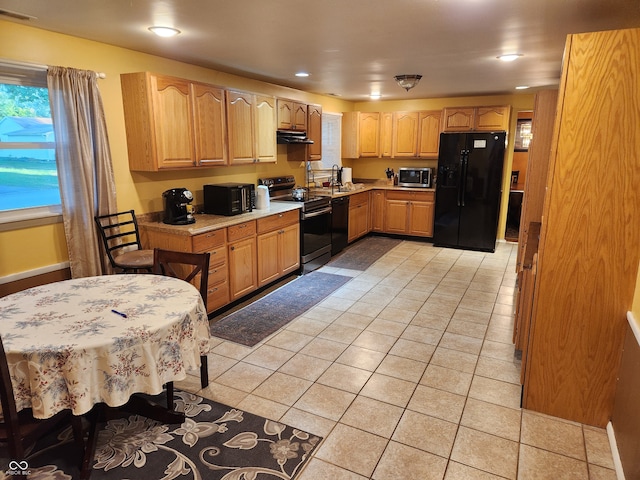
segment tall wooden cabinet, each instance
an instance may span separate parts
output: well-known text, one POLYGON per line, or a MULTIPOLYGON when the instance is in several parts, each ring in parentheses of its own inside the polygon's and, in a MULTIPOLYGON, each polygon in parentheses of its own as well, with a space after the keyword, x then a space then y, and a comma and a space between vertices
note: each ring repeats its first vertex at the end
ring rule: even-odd
POLYGON ((571 35, 567 38, 542 223, 530 336, 527 354, 523 398, 524 408, 604 428, 611 417, 616 384, 627 323, 626 312, 631 309, 640 258, 640 98, 637 91, 640 84, 640 28, 571 35))
POLYGON ((121 82, 130 170, 138 171, 150 171, 223 165, 227 163, 225 143, 226 133, 224 101, 224 90, 218 87, 173 77, 145 72, 121 74, 121 82))

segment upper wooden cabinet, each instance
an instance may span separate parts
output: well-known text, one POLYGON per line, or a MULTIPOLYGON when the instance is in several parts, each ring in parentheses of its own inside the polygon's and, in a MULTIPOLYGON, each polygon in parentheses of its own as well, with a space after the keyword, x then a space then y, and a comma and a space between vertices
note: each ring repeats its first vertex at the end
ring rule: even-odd
POLYGON ((308 160, 320 160, 322 156, 322 105, 308 105, 307 116, 307 137, 315 142, 308 145, 308 153, 307 151, 308 160))
POLYGON ((177 78, 144 72, 121 75, 123 102, 130 169, 136 171, 155 171, 167 169, 190 168, 201 166, 223 165, 227 163, 226 151, 224 141, 225 137, 224 92, 221 88, 177 78))
POLYGON ((441 117, 441 110, 433 111, 397 112, 343 112, 343 124, 342 157, 347 158, 397 157, 418 158, 437 158, 438 152, 441 117))
POLYGON ((277 99, 277 113, 278 129, 297 130, 305 131, 307 128, 307 105, 303 103, 282 99, 277 99))
POLYGON ((472 131, 497 131, 501 130, 508 131, 509 127, 510 106, 489 106, 487 107, 449 107, 444 109, 442 131, 447 132, 472 131))
POLYGON ((419 112, 395 112, 393 118, 392 153, 392 157, 416 157, 418 145, 418 124, 419 112))
POLYGON ((418 156, 424 158, 437 158, 439 151, 440 128, 441 124, 442 111, 438 110, 433 111, 423 111, 419 112, 418 143, 418 156))
POLYGON ((231 164, 241 164, 261 162, 275 162, 277 158, 276 135, 276 101, 274 97, 266 96, 261 96, 246 92, 227 91, 227 113, 229 145, 229 156, 231 164))

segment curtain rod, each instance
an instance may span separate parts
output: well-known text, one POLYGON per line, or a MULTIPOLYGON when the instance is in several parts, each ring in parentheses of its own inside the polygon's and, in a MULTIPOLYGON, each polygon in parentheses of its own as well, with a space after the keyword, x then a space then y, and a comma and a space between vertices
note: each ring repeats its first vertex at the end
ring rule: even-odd
MULTIPOLYGON (((17 67, 24 68, 29 68, 35 70, 46 70, 50 67, 48 65, 38 64, 26 62, 1 59, 0 60, 0 65, 4 65, 17 67)), ((103 72, 96 72, 98 78, 102 79, 106 78, 106 74, 103 72)))

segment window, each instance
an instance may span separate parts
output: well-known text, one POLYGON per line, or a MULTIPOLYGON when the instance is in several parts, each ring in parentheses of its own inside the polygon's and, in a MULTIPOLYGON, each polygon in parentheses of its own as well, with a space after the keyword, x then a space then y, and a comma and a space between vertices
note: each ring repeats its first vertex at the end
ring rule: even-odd
POLYGON ((45 67, 28 67, 0 61, 0 222, 40 217, 60 213, 60 197, 55 156, 55 142, 49 102, 45 67))
POLYGON ((342 114, 338 113, 322 113, 322 164, 321 168, 327 169, 331 169, 334 164, 341 166, 341 126, 342 114))

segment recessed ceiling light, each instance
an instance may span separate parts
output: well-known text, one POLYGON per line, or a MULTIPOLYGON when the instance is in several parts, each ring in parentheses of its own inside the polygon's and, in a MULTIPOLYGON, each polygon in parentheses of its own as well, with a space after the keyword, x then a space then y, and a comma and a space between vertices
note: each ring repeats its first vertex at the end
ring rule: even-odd
POLYGON ((496 57, 500 60, 506 62, 511 62, 524 55, 515 53, 513 54, 506 54, 496 57))
POLYGON ((297 77, 309 77, 310 75, 309 73, 305 72, 299 72, 294 75, 297 77))
POLYGON ((376 100, 381 98, 381 94, 379 93, 372 93, 371 92, 370 97, 372 100, 376 100))
POLYGON ((171 37, 177 35, 182 32, 178 29, 170 27, 158 26, 152 26, 154 27, 149 27, 149 30, 155 34, 161 37, 171 37))
POLYGON ((515 89, 518 90, 522 90, 530 88, 530 87, 526 85, 521 85, 523 86, 516 86, 515 89))

